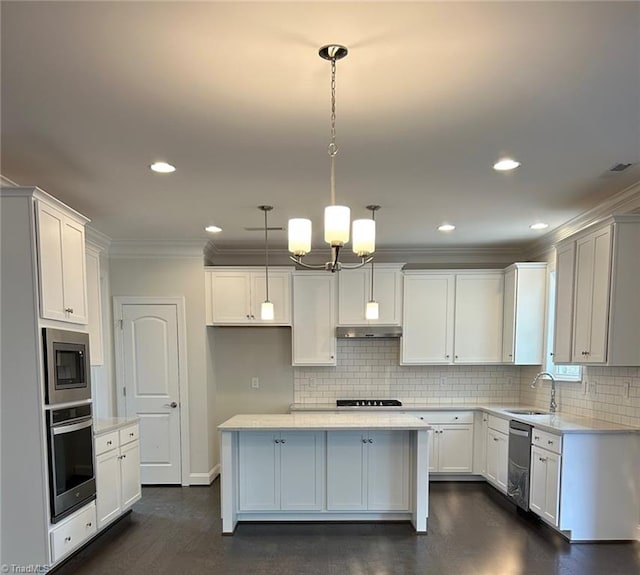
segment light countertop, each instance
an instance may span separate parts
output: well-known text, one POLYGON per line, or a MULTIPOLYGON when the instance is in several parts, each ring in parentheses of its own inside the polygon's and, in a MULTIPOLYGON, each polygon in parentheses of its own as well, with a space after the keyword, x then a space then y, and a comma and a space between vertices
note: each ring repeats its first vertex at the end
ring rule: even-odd
POLYGON ((94 418, 93 423, 94 435, 100 435, 133 424, 138 423, 139 418, 134 416, 134 417, 101 418, 94 418))
POLYGON ((429 424, 410 414, 376 413, 367 412, 359 413, 306 413, 298 412, 289 414, 236 415, 217 427, 222 431, 273 430, 352 430, 357 429, 380 430, 430 430, 429 424))
POLYGON ((558 413, 554 414, 536 415, 510 414, 505 410, 510 409, 538 409, 533 407, 524 405, 499 405, 453 404, 438 405, 430 404, 409 404, 398 407, 336 407, 335 403, 320 403, 316 404, 292 404, 289 409, 294 413, 324 412, 351 413, 364 411, 372 415, 385 416, 402 413, 438 411, 480 411, 507 419, 512 419, 532 425, 537 428, 558 434, 575 433, 640 433, 640 428, 633 427, 591 418, 558 413))

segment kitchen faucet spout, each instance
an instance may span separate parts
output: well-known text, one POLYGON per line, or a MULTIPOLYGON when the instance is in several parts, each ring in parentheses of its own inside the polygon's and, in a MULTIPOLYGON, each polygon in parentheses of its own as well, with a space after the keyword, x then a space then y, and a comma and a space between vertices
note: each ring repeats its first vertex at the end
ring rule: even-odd
POLYGON ((541 377, 545 376, 549 378, 551 382, 551 390, 550 405, 549 409, 551 413, 555 413, 557 408, 556 395, 556 381, 554 376, 550 372, 544 371, 537 374, 534 378, 531 384, 531 388, 535 388, 538 381, 541 377))

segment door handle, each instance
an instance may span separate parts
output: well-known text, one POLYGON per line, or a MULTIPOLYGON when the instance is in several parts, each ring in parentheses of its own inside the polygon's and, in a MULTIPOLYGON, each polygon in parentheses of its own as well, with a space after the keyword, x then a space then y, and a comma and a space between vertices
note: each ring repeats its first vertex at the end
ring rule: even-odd
POLYGON ((175 401, 168 404, 164 404, 164 407, 176 408, 178 405, 175 401))

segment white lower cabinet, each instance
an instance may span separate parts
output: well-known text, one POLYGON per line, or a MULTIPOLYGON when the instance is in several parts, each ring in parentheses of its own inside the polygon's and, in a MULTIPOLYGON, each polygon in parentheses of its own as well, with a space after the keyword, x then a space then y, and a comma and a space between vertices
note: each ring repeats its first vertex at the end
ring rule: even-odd
POLYGON ((409 466, 410 449, 409 432, 397 431, 333 431, 327 432, 327 511, 408 511, 410 507, 409 494, 410 487, 409 466))
POLYGON ((242 432, 239 437, 239 511, 310 511, 321 510, 323 506, 324 482, 325 441, 324 432, 309 431, 275 432, 242 432))
POLYGON ((531 450, 530 493, 530 509, 546 521, 557 527, 558 521, 560 482, 560 465, 561 459, 560 455, 534 445, 531 450))
POLYGON ((487 480, 504 493, 507 493, 508 462, 508 434, 496 430, 491 428, 487 428, 486 455, 486 462, 485 471, 487 480))
POLYGON ((473 443, 474 433, 473 426, 474 416, 473 412, 451 412, 431 412, 419 413, 418 416, 432 425, 432 430, 429 436, 430 445, 429 456, 429 473, 446 473, 450 474, 469 473, 473 472, 473 443))
POLYGON ((96 504, 92 503, 55 526, 50 533, 51 557, 52 563, 56 563, 76 549, 90 538, 96 531, 96 504))
POLYGON ((140 451, 138 435, 138 424, 122 429, 99 435, 95 439, 96 465, 96 491, 97 525, 99 530, 124 513, 137 501, 141 498, 140 463, 140 451))

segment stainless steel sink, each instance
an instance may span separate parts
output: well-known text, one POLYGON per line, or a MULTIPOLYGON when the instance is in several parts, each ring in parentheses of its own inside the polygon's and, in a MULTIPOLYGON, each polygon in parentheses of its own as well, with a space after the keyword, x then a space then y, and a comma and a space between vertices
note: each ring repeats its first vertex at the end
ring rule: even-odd
POLYGON ((543 411, 531 410, 519 409, 515 409, 513 410, 504 410, 508 413, 516 415, 549 415, 549 412, 543 411))

